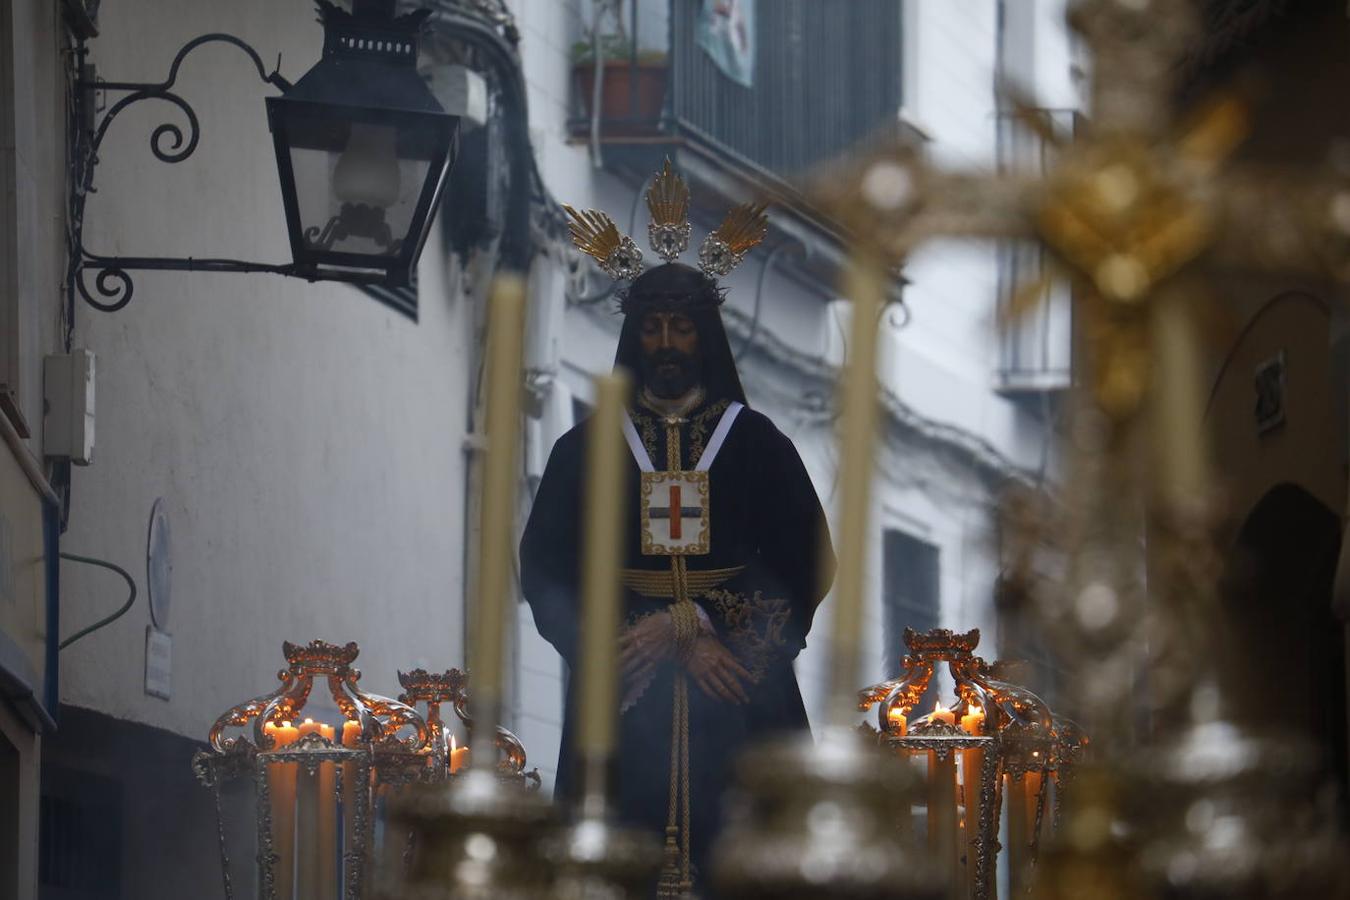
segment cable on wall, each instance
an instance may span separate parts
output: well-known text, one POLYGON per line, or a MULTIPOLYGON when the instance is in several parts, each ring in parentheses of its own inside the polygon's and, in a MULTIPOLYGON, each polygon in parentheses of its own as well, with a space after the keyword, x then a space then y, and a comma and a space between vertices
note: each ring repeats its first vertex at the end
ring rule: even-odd
POLYGON ((63 559, 108 569, 115 572, 125 580, 129 589, 129 595, 123 605, 114 613, 78 631, 58 644, 58 649, 63 650, 80 639, 110 624, 130 610, 137 596, 137 589, 134 579, 127 571, 113 563, 95 558, 62 552, 58 555, 63 559))

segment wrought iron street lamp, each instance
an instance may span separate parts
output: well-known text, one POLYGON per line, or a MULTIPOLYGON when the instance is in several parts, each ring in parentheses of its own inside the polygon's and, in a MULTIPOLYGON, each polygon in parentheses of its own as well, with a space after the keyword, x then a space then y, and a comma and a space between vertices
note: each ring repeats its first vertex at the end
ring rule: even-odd
POLYGON ((322 0, 318 4, 326 35, 321 61, 280 97, 267 97, 268 120, 273 134, 293 255, 298 273, 311 277, 334 277, 351 271, 383 273, 386 284, 404 286, 423 244, 453 156, 458 118, 445 112, 416 71, 418 38, 427 10, 395 17, 393 0, 357 0, 351 13, 322 0))
MULTIPOLYGON (((325 0, 317 0, 325 37, 322 59, 294 85, 274 70, 269 75, 255 49, 231 34, 210 34, 195 38, 177 52, 165 81, 144 83, 102 81, 95 77, 82 39, 75 54, 79 68, 71 121, 73 172, 69 212, 72 242, 68 274, 69 290, 103 312, 121 309, 132 299, 134 270, 265 272, 305 278, 397 287, 408 285, 453 162, 459 118, 442 108, 416 70, 420 32, 429 14, 426 10, 396 16, 395 0, 356 0, 350 13, 325 0), (159 100, 177 107, 187 127, 167 121, 152 132, 150 150, 162 163, 180 163, 195 152, 200 136, 197 114, 174 89, 182 62, 197 46, 225 42, 245 52, 263 81, 281 90, 281 96, 267 98, 267 113, 275 147, 292 254, 289 264, 200 257, 106 256, 89 251, 83 240, 85 202, 94 189, 94 174, 108 129, 122 111, 141 100, 159 100), (97 118, 96 93, 122 94, 97 118)), ((415 318, 416 309, 399 306, 398 310, 415 318)))

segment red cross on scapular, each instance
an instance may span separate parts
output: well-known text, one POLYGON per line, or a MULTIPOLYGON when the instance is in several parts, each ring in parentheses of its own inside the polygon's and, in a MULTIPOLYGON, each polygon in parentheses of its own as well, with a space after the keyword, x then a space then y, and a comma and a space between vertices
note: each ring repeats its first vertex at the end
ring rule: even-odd
POLYGON ((652 519, 670 518, 670 536, 672 540, 682 540, 682 519, 687 518, 697 518, 702 516, 702 507, 681 507, 681 485, 669 485, 669 507, 665 509, 654 509, 649 513, 652 519))

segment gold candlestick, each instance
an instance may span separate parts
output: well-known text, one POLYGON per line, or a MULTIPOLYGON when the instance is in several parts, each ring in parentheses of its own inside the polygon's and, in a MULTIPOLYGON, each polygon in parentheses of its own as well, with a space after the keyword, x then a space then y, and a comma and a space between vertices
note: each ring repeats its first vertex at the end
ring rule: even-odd
POLYGON ((474 682, 474 730, 471 743, 470 767, 494 770, 498 759, 493 737, 500 714, 504 641, 510 606, 512 541, 515 507, 520 415, 525 292, 524 281, 515 274, 499 275, 491 292, 488 328, 486 422, 487 445, 481 506, 480 557, 472 667, 474 682))
POLYGON ((490 294, 486 412, 488 450, 484 466, 480 563, 472 656, 473 691, 469 769, 433 789, 410 790, 389 805, 389 832, 414 835, 405 875, 390 866, 376 896, 402 899, 434 897, 444 900, 536 900, 546 892, 551 874, 541 860, 539 841, 549 825, 550 808, 539 795, 503 778, 497 743, 503 680, 503 652, 512 592, 511 574, 520 417, 525 288, 519 275, 499 275, 490 294))
POLYGON ((830 668, 830 723, 817 746, 807 737, 791 736, 748 751, 738 763, 738 780, 744 798, 725 829, 715 855, 714 880, 721 895, 746 900, 791 900, 826 897, 860 900, 934 900, 944 895, 941 877, 934 864, 898 837, 895 810, 908 810, 918 787, 914 773, 898 760, 886 757, 862 739, 852 726, 853 690, 860 672, 864 575, 869 529, 869 496, 877 415, 876 380, 876 325, 889 272, 879 255, 861 250, 848 274, 846 293, 854 302, 849 365, 841 389, 839 549, 830 668))
POLYGON ((873 450, 877 416, 876 377, 876 321, 884 298, 883 265, 879 259, 863 257, 849 269, 845 293, 853 302, 849 349, 850 359, 840 390, 842 413, 840 432, 840 504, 838 512, 838 563, 834 597, 835 617, 831 645, 830 711, 832 725, 847 726, 852 716, 853 698, 859 678, 865 576, 864 567, 870 529, 870 487, 873 471, 873 450))
POLYGON ((626 374, 595 378, 596 407, 588 429, 588 465, 586 477, 585 548, 581 682, 582 708, 577 743, 582 789, 577 820, 544 847, 544 854, 556 874, 552 895, 557 900, 582 900, 601 896, 615 900, 645 896, 661 862, 660 847, 648 834, 620 828, 611 821, 608 803, 609 773, 614 751, 618 702, 617 634, 620 617, 619 569, 622 549, 623 477, 622 415, 630 384, 626 374))

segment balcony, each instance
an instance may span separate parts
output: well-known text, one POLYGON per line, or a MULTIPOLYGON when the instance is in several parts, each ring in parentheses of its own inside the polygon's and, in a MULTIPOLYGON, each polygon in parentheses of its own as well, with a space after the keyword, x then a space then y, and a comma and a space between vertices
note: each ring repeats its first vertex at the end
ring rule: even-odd
POLYGON ((756 4, 753 20, 721 19, 723 41, 709 37, 708 21, 700 23, 705 4, 699 0, 631 0, 625 6, 624 34, 606 37, 602 100, 597 117, 590 115, 595 79, 594 55, 581 52, 574 70, 576 107, 569 127, 575 141, 599 140, 609 157, 615 145, 654 145, 662 153, 683 146, 762 187, 786 187, 793 177, 867 139, 901 128, 901 3, 897 0, 782 0, 756 4), (741 25, 740 42, 728 36, 741 25))
MULTIPOLYGON (((1044 248, 1035 241, 1003 241, 998 249, 998 300, 1001 313, 1009 310, 1017 293, 1039 283, 1046 285, 1043 296, 1034 309, 1002 333, 999 366, 995 379, 995 390, 1012 398, 1038 398, 1070 387, 1072 375, 1072 345, 1071 286, 1062 279, 1049 279, 1044 248)), ((1049 169, 1056 149, 1019 117, 1007 112, 998 117, 997 150, 1000 171, 1043 176, 1049 169)), ((1079 126, 1080 116, 1073 110, 1036 110, 1042 129, 1064 142, 1071 141, 1079 126)))

